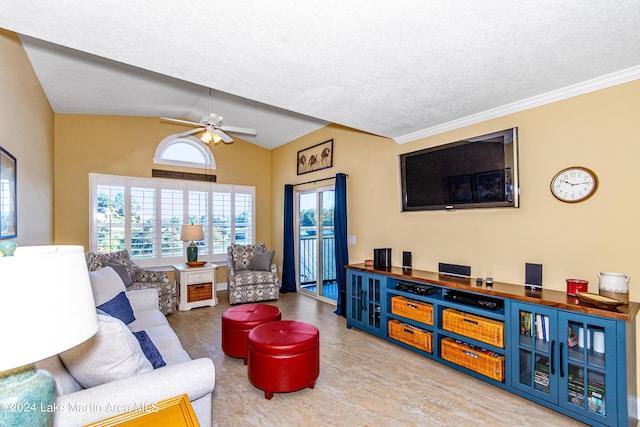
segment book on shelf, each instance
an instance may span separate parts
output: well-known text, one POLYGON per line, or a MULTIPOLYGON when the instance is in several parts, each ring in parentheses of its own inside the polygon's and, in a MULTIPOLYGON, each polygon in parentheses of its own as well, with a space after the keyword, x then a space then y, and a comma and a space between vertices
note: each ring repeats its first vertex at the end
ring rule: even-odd
POLYGON ((528 336, 537 338, 546 342, 550 342, 549 329, 549 320, 548 316, 540 314, 533 314, 528 312, 520 311, 520 334, 524 336, 528 336))
MULTIPOLYGON (((569 386, 574 385, 579 387, 583 387, 585 381, 584 376, 584 371, 581 367, 569 365, 568 376, 568 382, 569 386)), ((604 380, 604 376, 600 381, 595 375, 591 375, 588 380, 588 387, 593 389, 598 390, 604 393, 605 386, 603 382, 604 380)))
POLYGON ((546 357, 542 357, 536 362, 535 366, 535 370, 538 371, 543 372, 548 374, 549 369, 548 358, 546 357))
POLYGON ((578 345, 579 340, 575 332, 570 324, 568 326, 568 347, 573 347, 577 345, 578 345))
POLYGON ((548 374, 543 374, 536 371, 536 373, 534 379, 535 384, 537 384, 543 391, 548 392, 549 383, 549 379, 548 374))
MULTIPOLYGON (((591 411, 596 412, 602 415, 605 415, 605 407, 604 392, 593 390, 589 386, 587 396, 587 409, 591 411)), ((577 387, 569 385, 568 394, 568 401, 580 407, 584 407, 584 390, 582 386, 577 387)))
MULTIPOLYGON (((591 378, 588 380, 586 398, 587 396, 587 409, 594 412, 604 415, 605 411, 604 401, 605 397, 605 385, 600 381, 591 378)), ((581 374, 581 370, 574 369, 569 371, 568 376, 568 398, 570 402, 579 406, 584 407, 584 400, 585 394, 584 383, 585 379, 581 374)))
MULTIPOLYGON (((597 396, 604 396, 605 392, 605 386, 601 383, 593 380, 588 383, 587 389, 590 393, 594 393, 597 396)), ((568 389, 583 394, 584 392, 584 386, 582 378, 578 379, 571 379, 570 377, 568 384, 568 389)))
POLYGON ((547 342, 550 340, 549 333, 549 321, 548 316, 537 313, 534 318, 531 313, 525 313, 525 326, 533 321, 533 328, 529 328, 530 332, 529 336, 533 336, 537 339, 547 342))
POLYGON ((546 357, 541 357, 536 361, 534 375, 534 383, 540 386, 538 389, 542 389, 543 391, 548 392, 549 380, 549 364, 548 366, 549 359, 546 357))
POLYGON ((520 310, 520 334, 524 336, 529 336, 528 332, 526 316, 529 314, 520 310))
POLYGON ((532 323, 532 313, 520 311, 520 331, 521 335, 526 336, 533 336, 532 323))
POLYGON ((543 371, 536 368, 534 377, 536 380, 537 383, 539 378, 543 383, 544 381, 544 385, 548 385, 549 381, 549 376, 548 372, 543 371))

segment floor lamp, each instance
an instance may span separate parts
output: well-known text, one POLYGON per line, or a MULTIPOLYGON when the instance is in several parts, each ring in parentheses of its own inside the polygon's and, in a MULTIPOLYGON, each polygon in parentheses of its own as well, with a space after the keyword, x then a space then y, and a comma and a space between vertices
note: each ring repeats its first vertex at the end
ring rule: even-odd
POLYGON ((0 310, 0 334, 3 349, 0 353, 0 425, 21 426, 52 426, 55 414, 55 380, 45 371, 36 369, 35 362, 60 353, 85 341, 97 332, 98 326, 95 306, 88 272, 82 246, 33 246, 17 248, 14 255, 0 257, 0 294, 5 302, 0 310))

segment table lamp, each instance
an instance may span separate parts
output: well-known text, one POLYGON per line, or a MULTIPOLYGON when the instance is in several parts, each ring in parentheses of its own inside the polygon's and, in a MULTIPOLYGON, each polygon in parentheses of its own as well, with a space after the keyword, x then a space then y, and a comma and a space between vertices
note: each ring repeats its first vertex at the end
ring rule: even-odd
POLYGON ((191 241, 187 248, 187 262, 196 262, 198 255, 198 249, 194 242, 195 241, 202 241, 204 238, 203 233, 203 229, 202 225, 184 224, 181 231, 181 241, 191 241))
POLYGON ((0 258, 0 294, 4 303, 0 311, 0 336, 2 340, 2 350, 0 354, 0 425, 15 426, 52 426, 55 413, 55 381, 48 372, 36 369, 35 362, 60 353, 85 341, 97 332, 98 325, 91 285, 82 246, 33 246, 17 248, 13 256, 0 258))

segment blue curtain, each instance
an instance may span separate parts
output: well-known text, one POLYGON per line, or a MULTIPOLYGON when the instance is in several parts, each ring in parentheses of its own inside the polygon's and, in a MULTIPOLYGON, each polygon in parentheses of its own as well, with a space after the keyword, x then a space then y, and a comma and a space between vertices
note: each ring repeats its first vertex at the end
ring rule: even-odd
POLYGON ((346 316, 346 269, 343 267, 349 263, 347 235, 347 205, 346 182, 347 175, 340 173, 336 175, 335 190, 334 225, 336 278, 338 289, 338 296, 336 314, 346 316))
POLYGON ((280 292, 284 293, 291 292, 296 292, 295 265, 294 236, 294 208, 293 185, 286 183, 284 190, 284 230, 283 253, 283 260, 282 283, 280 292))

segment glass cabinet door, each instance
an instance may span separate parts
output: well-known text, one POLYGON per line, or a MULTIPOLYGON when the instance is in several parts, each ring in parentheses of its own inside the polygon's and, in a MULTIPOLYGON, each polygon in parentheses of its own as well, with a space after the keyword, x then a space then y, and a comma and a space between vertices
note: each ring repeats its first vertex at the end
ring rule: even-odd
POLYGON ((363 322, 363 313, 365 309, 363 282, 363 275, 349 272, 348 281, 348 292, 347 296, 349 305, 348 310, 348 320, 350 320, 351 325, 361 325, 363 322))
POLYGON ((557 355, 558 347, 556 311, 539 306, 522 303, 514 303, 512 307, 511 325, 519 325, 519 328, 512 327, 512 343, 514 343, 512 358, 512 386, 537 397, 554 403, 557 402, 558 366, 557 355))
POLYGON ((567 341, 567 349, 561 354, 560 391, 560 405, 574 412, 578 412, 604 423, 608 423, 616 411, 614 407, 608 408, 610 402, 615 405, 616 400, 615 377, 616 349, 615 322, 584 315, 577 315, 561 312, 559 318, 563 333, 561 338, 567 341))
POLYGON ((348 327, 355 326, 365 329, 374 334, 379 334, 381 327, 381 307, 383 279, 379 276, 366 274, 353 273, 349 272, 348 279, 347 299, 349 304, 348 309, 348 327))
POLYGON ((367 285, 365 298, 367 306, 367 326, 374 329, 380 329, 381 313, 381 288, 382 282, 380 278, 376 276, 367 276, 366 281, 367 285))

